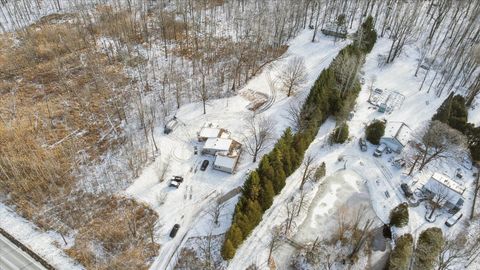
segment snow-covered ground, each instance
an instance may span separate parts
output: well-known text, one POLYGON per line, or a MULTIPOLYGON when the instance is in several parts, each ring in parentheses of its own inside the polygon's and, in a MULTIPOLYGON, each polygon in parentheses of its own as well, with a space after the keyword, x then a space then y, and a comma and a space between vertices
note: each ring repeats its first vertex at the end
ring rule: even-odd
MULTIPOLYGON (((161 269, 170 268, 175 264, 173 259, 188 237, 208 234, 211 230, 205 211, 214 204, 215 198, 243 184, 248 172, 259 164, 251 162, 251 158, 244 150, 237 171, 232 175, 211 169, 213 157, 194 155, 193 150, 195 145, 201 146, 196 140, 196 132, 207 122, 213 122, 223 128, 228 129, 234 139, 241 142, 244 135, 244 118, 252 113, 247 109, 249 102, 239 95, 228 98, 213 100, 207 104, 207 114, 202 114, 203 110, 200 103, 188 104, 177 111, 176 116, 181 122, 174 131, 168 135, 162 134, 162 130, 157 130, 156 139, 161 151, 161 157, 143 171, 140 177, 126 190, 126 194, 147 203, 159 213, 161 227, 157 233, 158 240, 161 246, 160 254, 151 269, 161 269), (182 175, 185 179, 179 189, 168 187, 168 181, 158 182, 158 168, 168 160, 170 161, 170 167, 167 177, 174 175, 182 175), (170 239, 168 234, 175 223, 181 224, 180 231, 174 239, 170 239), (199 171, 199 164, 206 159, 210 160, 210 164, 206 171, 199 171)), ((291 42, 286 58, 276 62, 268 67, 260 74, 249 82, 244 88, 264 93, 275 97, 273 105, 261 114, 275 121, 276 137, 279 137, 288 124, 285 115, 290 101, 285 94, 280 92, 272 94, 269 85, 269 77, 275 81, 279 73, 291 57, 300 56, 304 58, 308 74, 308 83, 297 96, 301 98, 307 94, 309 89, 322 70, 329 65, 340 49, 348 43, 346 41, 334 43, 331 38, 324 38, 315 44, 311 42, 312 31, 305 31, 291 42)), ((214 233, 223 233, 228 228, 231 215, 236 199, 232 199, 224 213, 225 219, 220 228, 214 228, 214 233)), ((327 129, 324 135, 329 133, 327 129)))
MULTIPOLYGON (((318 188, 323 194, 324 203, 317 203, 315 207, 311 207, 308 214, 319 213, 326 219, 333 217, 332 206, 339 200, 345 200, 345 194, 338 191, 339 187, 356 190, 362 190, 366 186, 369 193, 371 204, 377 216, 382 222, 387 223, 390 211, 400 203, 406 201, 400 188, 400 184, 405 182, 411 185, 414 180, 406 177, 403 171, 396 168, 391 164, 396 154, 387 154, 380 158, 374 158, 372 154, 375 146, 369 144, 368 152, 360 152, 358 145, 358 138, 363 137, 365 126, 373 119, 404 122, 413 130, 420 128, 430 119, 443 101, 444 97, 438 98, 434 95, 434 91, 427 93, 425 89, 418 91, 422 78, 422 72, 418 77, 414 77, 418 56, 418 50, 413 46, 406 46, 404 51, 398 59, 391 64, 383 66, 379 64, 380 55, 386 55, 392 42, 387 39, 381 37, 367 58, 363 69, 365 82, 358 98, 354 116, 349 122, 351 141, 345 145, 329 147, 322 141, 334 125, 330 120, 322 126, 317 137, 308 150, 306 154, 313 154, 318 162, 324 161, 327 165, 327 176, 335 174, 337 170, 345 168, 347 175, 353 173, 357 176, 350 177, 351 181, 345 186, 343 181, 324 181, 329 187, 313 187, 309 194, 316 194, 318 188), (386 114, 378 112, 376 108, 367 102, 370 94, 368 87, 373 81, 374 88, 386 89, 396 91, 406 96, 401 108, 386 114), (340 156, 342 161, 338 162, 340 156)), ((265 267, 268 254, 268 246, 272 226, 280 224, 284 221, 286 214, 280 210, 285 201, 298 191, 299 169, 292 176, 287 179, 287 185, 275 199, 272 207, 265 213, 261 222, 237 251, 235 256, 229 264, 228 269, 236 269, 255 263, 261 267, 265 267)), ((418 207, 410 208, 410 222, 408 227, 394 232, 398 234, 409 232, 416 235, 428 227, 440 227, 447 234, 454 234, 462 230, 462 224, 449 228, 443 224, 450 214, 439 211, 441 214, 434 223, 427 222, 424 217, 426 213, 425 205, 421 203, 418 207)), ((462 165, 450 160, 431 165, 418 175, 429 177, 439 169, 448 175, 453 175, 456 169, 462 165)), ((279 250, 275 256, 278 260, 277 265, 288 265, 286 259, 291 257, 291 249, 285 248, 279 250)), ((328 227, 316 226, 316 236, 325 237, 330 235, 328 227)), ((473 179, 471 170, 465 169, 463 181, 469 188, 473 179)), ((466 201, 462 211, 468 211, 471 205, 472 197, 471 188, 466 195, 466 201)), ((302 223, 306 216, 301 214, 296 223, 302 223)))
MULTIPOLYGON (((459 165, 451 163, 434 164, 413 179, 407 177, 391 165, 392 154, 377 159, 372 157, 374 146, 369 144, 368 152, 359 151, 357 139, 363 136, 365 125, 373 119, 404 122, 413 130, 422 126, 430 119, 445 97, 437 98, 433 92, 418 91, 423 76, 413 77, 419 55, 415 46, 406 46, 402 55, 391 64, 379 68, 378 56, 387 54, 391 44, 390 40, 381 37, 367 58, 363 69, 365 82, 358 98, 354 116, 349 122, 351 140, 343 145, 329 146, 326 141, 329 134, 336 124, 332 118, 323 125, 306 153, 315 156, 315 163, 325 162, 327 166, 327 176, 321 185, 307 185, 307 204, 311 204, 309 210, 301 214, 297 221, 298 229, 295 239, 302 241, 312 241, 307 237, 313 227, 317 236, 328 235, 328 228, 317 221, 333 216, 338 206, 353 198, 365 202, 365 197, 357 195, 368 192, 371 208, 380 221, 386 223, 391 209, 405 200, 399 188, 400 183, 419 183, 439 167, 451 176, 459 165), (402 107, 389 114, 380 113, 367 101, 370 94, 367 87, 373 82, 375 88, 397 91, 406 97, 402 107)), ((210 101, 207 105, 207 114, 203 114, 202 104, 195 103, 184 106, 175 114, 181 122, 172 134, 164 135, 161 128, 155 130, 155 137, 161 153, 159 158, 149 165, 124 193, 151 206, 160 216, 156 237, 161 246, 160 253, 150 269, 172 269, 180 250, 190 237, 224 233, 230 224, 230 220, 237 198, 233 198, 227 202, 218 227, 213 226, 206 212, 215 202, 216 198, 242 185, 248 173, 257 166, 246 152, 243 153, 236 173, 232 175, 212 170, 213 157, 193 155, 194 146, 202 146, 196 140, 196 132, 207 122, 212 122, 229 130, 235 140, 241 141, 244 133, 244 118, 252 113, 247 109, 249 102, 239 95, 210 101), (168 187, 168 178, 173 175, 182 175, 185 179, 179 189, 168 187), (158 182, 160 169, 164 163, 170 163, 166 181, 158 182), (177 236, 172 240, 168 235, 173 225, 177 223, 181 226, 177 236), (199 170, 200 163, 207 158, 211 162, 206 171, 199 170)), ((291 42, 286 58, 273 63, 243 88, 264 93, 273 98, 273 105, 261 114, 276 121, 276 138, 289 124, 286 118, 286 111, 292 100, 304 98, 319 74, 349 41, 339 41, 320 35, 317 42, 311 43, 311 31, 305 30, 291 42), (269 78, 275 79, 293 56, 300 56, 304 58, 308 73, 308 82, 295 98, 286 98, 284 93, 272 93, 269 84, 269 78)), ((284 203, 298 191, 300 170, 296 170, 288 179, 285 187, 275 199, 271 208, 265 212, 262 221, 238 250, 235 257, 228 264, 228 269, 243 269, 253 262, 264 269, 268 251, 268 244, 272 227, 283 222, 285 218, 284 203)), ((30 223, 0 204, 0 226, 47 260, 60 269, 81 269, 57 247, 63 242, 58 234, 40 232, 30 223)), ((408 227, 396 233, 409 232, 416 235, 428 227, 437 226, 450 233, 461 230, 460 224, 449 229, 443 225, 449 214, 443 213, 434 224, 425 221, 425 206, 410 208, 410 222, 408 227)), ((287 264, 293 250, 286 248, 274 253, 278 266, 287 264)), ((57 10, 50 1, 46 0, 32 21, 57 10)), ((480 103, 469 115, 469 121, 480 125, 480 103)), ((468 187, 473 179, 471 172, 465 169, 464 180, 468 187)), ((472 200, 470 189, 463 210, 469 209, 472 200)), ((13 24, 7 20, 3 25, 7 28, 13 28, 13 24)), ((64 12, 68 2, 61 1, 64 12)))

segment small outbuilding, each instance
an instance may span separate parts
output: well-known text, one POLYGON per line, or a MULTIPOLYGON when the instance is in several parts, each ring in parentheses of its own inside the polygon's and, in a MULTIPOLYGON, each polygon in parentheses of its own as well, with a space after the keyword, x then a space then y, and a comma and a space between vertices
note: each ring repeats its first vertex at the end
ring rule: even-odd
POLYGON ((386 126, 384 136, 380 139, 380 143, 384 144, 394 152, 399 153, 401 152, 410 140, 412 131, 405 123, 401 122, 388 122, 386 126))

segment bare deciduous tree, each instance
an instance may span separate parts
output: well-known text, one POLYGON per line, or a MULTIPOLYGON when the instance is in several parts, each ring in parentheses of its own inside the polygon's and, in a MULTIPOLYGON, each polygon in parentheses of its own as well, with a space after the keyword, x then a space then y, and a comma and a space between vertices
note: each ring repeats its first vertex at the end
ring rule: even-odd
POLYGON ((430 193, 427 197, 429 205, 430 205, 431 211, 429 216, 428 219, 431 220, 436 210, 442 207, 448 201, 452 198, 449 191, 449 188, 441 184, 437 184, 428 188, 430 188, 431 195, 430 193))
POLYGON ((287 93, 287 97, 289 97, 293 94, 306 83, 307 75, 304 59, 301 57, 293 57, 288 63, 287 67, 281 73, 280 78, 285 91, 287 93))
POLYGON ((302 106, 301 102, 293 101, 289 103, 289 107, 288 107, 286 116, 285 117, 291 124, 295 130, 299 130, 302 126, 302 113, 301 115, 302 110, 302 106))
POLYGON ((222 213, 222 212, 226 205, 217 200, 208 210, 207 208, 206 214, 210 216, 213 223, 218 226, 219 222, 219 219, 222 213))
POLYGON ((421 170, 428 164, 435 160, 451 157, 454 157, 465 149, 466 143, 466 138, 460 132, 441 122, 436 120, 431 122, 422 129, 420 131, 418 135, 419 139, 419 143, 415 145, 415 150, 420 157, 419 162, 419 170, 421 170))
POLYGON ((165 159, 167 160, 162 160, 156 163, 155 167, 155 171, 157 175, 159 183, 164 181, 167 174, 169 173, 170 169, 170 163, 171 157, 169 156, 165 159))
POLYGON ((271 260, 273 251, 277 249, 282 243, 284 236, 280 227, 276 226, 274 226, 271 231, 272 231, 271 238, 269 244, 269 254, 267 262, 268 264, 271 260))
POLYGON ((317 167, 313 166, 314 161, 314 157, 311 155, 307 155, 304 159, 302 166, 303 166, 303 172, 301 180, 300 189, 301 190, 303 190, 303 188, 306 182, 312 180, 316 170, 316 168, 317 167))
POLYGON ((286 212, 287 216, 283 224, 282 223, 283 229, 282 227, 284 236, 285 235, 289 235, 295 224, 294 220, 297 215, 298 211, 298 208, 300 208, 300 202, 293 197, 290 198, 290 199, 285 205, 286 212))
POLYGON ((273 140, 274 122, 270 119, 264 118, 264 117, 253 114, 246 119, 246 124, 245 128, 244 141, 245 148, 249 154, 253 157, 253 162, 256 162, 258 154, 262 152, 269 144, 273 140))

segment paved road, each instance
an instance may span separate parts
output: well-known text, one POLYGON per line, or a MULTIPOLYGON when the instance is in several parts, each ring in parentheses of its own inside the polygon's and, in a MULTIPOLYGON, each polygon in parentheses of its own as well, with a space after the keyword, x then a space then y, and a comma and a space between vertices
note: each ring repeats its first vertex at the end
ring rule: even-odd
POLYGON ((40 263, 36 261, 10 241, 6 238, 0 234, 0 269, 5 270, 21 270, 25 269, 32 270, 46 270, 40 263))

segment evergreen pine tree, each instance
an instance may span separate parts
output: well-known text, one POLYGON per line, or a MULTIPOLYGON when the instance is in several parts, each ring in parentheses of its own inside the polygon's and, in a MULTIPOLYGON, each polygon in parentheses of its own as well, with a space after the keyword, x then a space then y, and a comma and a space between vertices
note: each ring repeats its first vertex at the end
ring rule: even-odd
POLYGON ((224 260, 229 260, 233 258, 235 254, 235 249, 232 244, 230 240, 231 239, 226 239, 222 247, 221 254, 224 260))
POLYGON ((402 203, 394 208, 390 213, 390 224, 391 226, 395 226, 399 228, 401 228, 407 225, 409 221, 408 203, 402 203))
POLYGON ((261 175, 261 180, 262 182, 264 178, 269 179, 273 179, 274 177, 274 170, 270 163, 269 156, 270 155, 264 155, 260 163, 259 169, 258 170, 258 174, 261 175))
POLYGON ((415 257, 413 266, 413 270, 432 270, 436 264, 440 253, 444 244, 444 240, 441 228, 432 227, 425 230, 421 233, 417 242, 415 253, 415 257))
POLYGON ((348 139, 349 133, 348 125, 346 123, 342 123, 341 125, 334 129, 333 133, 330 136, 330 142, 332 143, 336 143, 341 144, 345 142, 348 139))
POLYGON ((242 232, 235 222, 230 228, 229 232, 228 233, 228 240, 229 238, 232 244, 235 248, 239 246, 243 240, 242 232))
POLYGON ((389 259, 388 266, 388 270, 408 270, 413 251, 413 238, 411 234, 406 234, 399 237, 395 242, 395 247, 391 253, 389 259))
POLYGON ((380 143, 380 139, 384 136, 385 130, 386 125, 384 121, 376 120, 375 120, 369 125, 368 125, 365 131, 366 139, 373 144, 377 145, 380 143))
POLYGON ((261 206, 257 200, 253 200, 255 201, 249 201, 247 207, 246 215, 248 219, 249 222, 248 233, 245 234, 245 236, 249 234, 253 229, 260 221, 262 216, 263 211, 261 206))
POLYGON ((260 199, 261 204, 263 211, 266 211, 272 204, 275 193, 274 188, 271 181, 270 180, 266 180, 264 186, 262 190, 262 195, 260 199))
POLYGON ((245 196, 249 198, 251 200, 256 200, 258 197, 260 190, 260 177, 256 169, 255 171, 251 172, 249 178, 245 183, 243 187, 244 192, 245 196))
POLYGON ((450 116, 451 101, 453 100, 454 93, 452 92, 445 100, 440 106, 437 110, 432 119, 432 120, 436 120, 440 121, 444 123, 448 123, 448 120, 450 116))

